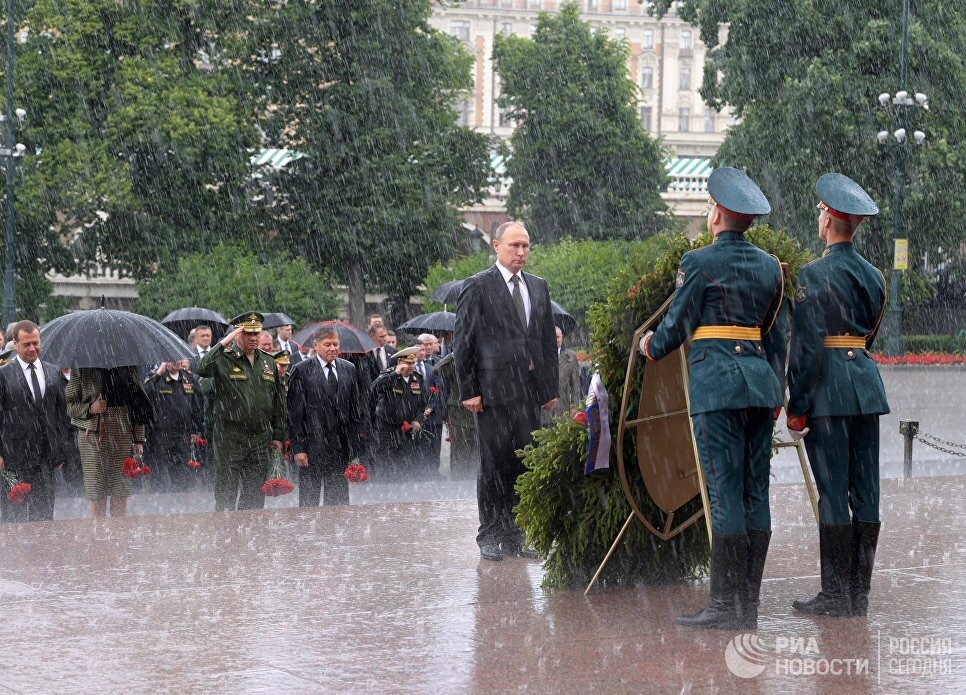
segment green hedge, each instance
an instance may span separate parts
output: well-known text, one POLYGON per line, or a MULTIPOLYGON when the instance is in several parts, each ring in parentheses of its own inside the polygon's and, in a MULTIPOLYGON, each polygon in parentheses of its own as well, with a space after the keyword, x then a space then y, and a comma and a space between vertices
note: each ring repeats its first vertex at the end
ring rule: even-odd
POLYGON ((903 340, 906 352, 914 354, 929 353, 954 354, 966 354, 966 332, 958 335, 916 335, 904 336, 903 340))
MULTIPOLYGON (((517 522, 537 551, 546 556, 544 586, 574 588, 587 584, 630 512, 615 469, 582 476, 587 442, 586 428, 563 417, 552 426, 536 432, 533 443, 520 452, 527 470, 516 482, 521 499, 516 511, 517 522)), ((670 295, 681 256, 691 249, 707 245, 713 239, 707 232, 692 242, 682 235, 660 237, 659 246, 662 253, 655 259, 634 255, 629 264, 615 268, 604 299, 590 309, 591 351, 609 394, 612 439, 615 443, 625 372, 633 333, 670 295)), ((668 542, 660 541, 634 522, 599 579, 602 584, 673 581, 698 575, 709 563, 709 549, 705 524, 701 520, 668 542)), ((801 266, 809 260, 809 253, 788 235, 761 225, 745 235, 752 242, 790 264, 791 277, 787 290, 793 297, 793 283, 801 266)), ((625 437, 624 456, 631 485, 642 511, 655 526, 660 523, 660 513, 646 492, 636 466, 631 463, 637 460, 634 437, 625 437)), ((697 497, 675 516, 682 520, 701 507, 697 497)), ((632 384, 641 384, 644 362, 639 360, 632 384)), ((636 408, 636 393, 628 401, 636 408)))

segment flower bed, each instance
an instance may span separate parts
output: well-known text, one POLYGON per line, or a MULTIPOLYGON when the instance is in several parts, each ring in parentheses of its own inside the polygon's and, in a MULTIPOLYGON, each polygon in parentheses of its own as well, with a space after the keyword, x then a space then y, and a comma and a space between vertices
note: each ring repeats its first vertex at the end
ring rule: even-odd
POLYGON ((873 358, 877 364, 892 366, 904 366, 908 365, 923 366, 943 366, 966 365, 966 355, 944 354, 933 353, 913 354, 908 354, 893 357, 872 353, 873 358))

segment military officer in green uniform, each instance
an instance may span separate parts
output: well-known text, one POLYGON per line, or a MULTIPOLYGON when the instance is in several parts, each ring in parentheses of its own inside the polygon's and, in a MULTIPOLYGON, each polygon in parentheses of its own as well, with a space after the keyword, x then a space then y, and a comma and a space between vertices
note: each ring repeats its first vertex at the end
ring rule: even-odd
POLYGON ((212 398, 214 422, 213 435, 216 459, 215 482, 215 511, 263 508, 264 498, 261 488, 270 465, 270 450, 273 446, 281 452, 285 435, 285 415, 282 388, 273 356, 257 348, 259 334, 262 330, 263 316, 257 312, 250 312, 231 319, 235 329, 227 335, 196 364, 196 371, 200 376, 212 378, 212 398))
POLYGON ((371 391, 380 448, 377 458, 384 457, 379 467, 390 480, 414 473, 417 461, 416 437, 421 436, 422 425, 435 407, 435 399, 423 382, 422 378, 414 369, 416 360, 421 357, 422 346, 414 346, 393 354, 391 359, 396 361, 394 367, 382 372, 372 385, 371 391))
POLYGON ((880 525, 879 510, 879 416, 890 411, 881 377, 869 352, 887 302, 883 274, 856 252, 853 243, 854 233, 865 217, 878 214, 878 207, 858 183, 839 173, 828 173, 817 182, 819 236, 827 245, 822 257, 801 269, 798 278, 788 372, 790 397, 787 409, 789 430, 795 438, 803 437, 819 493, 821 591, 814 599, 793 602, 794 609, 804 613, 834 616, 866 615, 871 578, 880 525))
POLYGON ((756 217, 771 211, 767 199, 751 179, 737 169, 722 167, 712 173, 707 184, 710 195, 707 228, 716 236, 712 245, 684 254, 677 274, 675 294, 666 315, 655 331, 644 336, 640 348, 649 360, 661 360, 689 340, 691 345, 688 357, 690 410, 699 457, 706 479, 711 504, 712 546, 710 603, 699 612, 679 617, 677 623, 700 628, 751 629, 757 626, 757 611, 761 580, 770 537, 769 482, 773 413, 783 402, 786 347, 784 331, 775 328, 785 292, 780 262, 743 238, 756 217))

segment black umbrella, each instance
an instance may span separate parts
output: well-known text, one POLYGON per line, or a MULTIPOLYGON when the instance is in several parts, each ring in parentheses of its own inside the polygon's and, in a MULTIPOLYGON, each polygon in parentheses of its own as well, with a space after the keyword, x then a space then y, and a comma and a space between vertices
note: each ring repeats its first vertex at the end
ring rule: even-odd
POLYGON ((325 326, 333 326, 338 333, 340 342, 340 353, 366 353, 379 348, 378 344, 365 332, 349 324, 336 320, 309 323, 292 336, 292 340, 301 345, 311 344, 312 338, 318 328, 325 326))
POLYGON ((107 368, 148 365, 167 360, 191 359, 195 355, 180 338, 162 324, 150 318, 129 312, 102 308, 68 314, 55 319, 41 327, 42 358, 60 367, 84 367, 107 368))
POLYGON ((288 316, 287 314, 279 312, 263 312, 263 329, 267 330, 277 328, 286 325, 295 325, 295 321, 288 316))
POLYGON ((188 307, 173 311, 165 316, 160 322, 170 330, 185 340, 189 332, 198 326, 205 325, 212 329, 213 339, 218 340, 226 334, 229 324, 225 317, 216 311, 199 307, 188 307))
POLYGON ((456 314, 448 311, 439 311, 417 316, 407 321, 398 327, 398 330, 405 331, 412 333, 417 331, 421 331, 429 333, 442 332, 453 332, 455 329, 456 314))
POLYGON ((457 300, 463 284, 465 280, 451 280, 443 283, 431 294, 429 298, 434 301, 445 304, 455 304, 457 300))
POLYGON ((553 322, 555 326, 559 327, 564 334, 570 334, 576 327, 577 323, 575 318, 567 312, 564 308, 554 301, 551 301, 552 315, 553 322))

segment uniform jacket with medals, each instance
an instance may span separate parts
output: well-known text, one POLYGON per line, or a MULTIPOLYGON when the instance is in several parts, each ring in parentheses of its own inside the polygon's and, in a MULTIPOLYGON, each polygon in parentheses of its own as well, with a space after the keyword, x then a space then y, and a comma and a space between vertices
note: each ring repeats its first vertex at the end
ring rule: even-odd
POLYGON ((786 329, 782 322, 783 275, 779 261, 744 239, 743 233, 726 231, 718 234, 713 244, 684 254, 676 279, 676 292, 666 315, 646 346, 649 359, 659 360, 675 351, 701 326, 732 326, 761 329, 762 341, 713 338, 692 341, 688 355, 690 414, 757 407, 777 408, 784 401, 784 368, 787 354, 786 329))
POLYGON ((270 432, 272 440, 285 441, 285 406, 282 388, 273 356, 269 353, 256 349, 254 365, 234 343, 229 348, 219 343, 196 364, 196 371, 201 377, 212 377, 213 418, 215 422, 234 425, 252 431, 270 432))
POLYGON ((152 434, 177 435, 186 436, 190 433, 199 433, 203 431, 203 400, 195 377, 187 370, 181 370, 177 379, 168 374, 160 375, 153 373, 145 380, 144 388, 154 408, 155 417, 148 429, 147 433, 149 440, 152 434))
POLYGON ((393 370, 383 372, 372 385, 372 396, 375 412, 375 423, 378 431, 380 444, 392 447, 398 447, 405 441, 412 438, 412 431, 405 431, 402 426, 404 422, 415 422, 423 423, 423 413, 426 407, 437 407, 436 398, 424 384, 421 376, 414 371, 408 382, 393 370))
POLYGON ((793 415, 815 417, 885 414, 890 412, 882 380, 868 349, 874 341, 886 301, 885 282, 881 272, 858 254, 850 241, 830 245, 824 256, 803 267, 798 276, 788 377, 790 394, 788 412, 793 415), (866 348, 826 348, 822 342, 827 336, 846 336, 865 337, 866 348))

